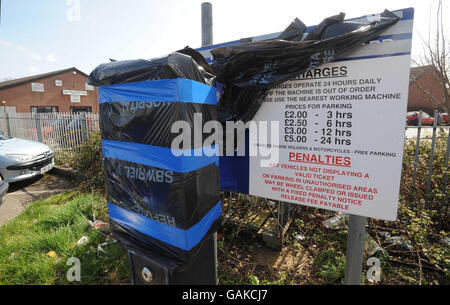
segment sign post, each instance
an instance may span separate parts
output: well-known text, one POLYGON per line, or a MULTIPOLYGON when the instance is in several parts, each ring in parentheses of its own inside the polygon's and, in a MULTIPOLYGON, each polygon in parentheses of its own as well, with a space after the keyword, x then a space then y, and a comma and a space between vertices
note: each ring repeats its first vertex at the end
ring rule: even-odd
POLYGON ((345 271, 345 275, 344 284, 349 285, 359 285, 361 282, 361 277, 363 257, 363 253, 366 234, 365 228, 366 222, 366 217, 354 215, 350 215, 349 220, 347 240, 346 258, 345 271))
MULTIPOLYGON (((392 12, 401 18, 398 22, 347 56, 308 71, 271 89, 253 119, 254 124, 249 127, 249 134, 254 136, 253 141, 247 134, 238 144, 238 156, 220 158, 221 185, 223 189, 281 201, 350 214, 345 277, 345 284, 360 284, 361 276, 366 217, 396 221, 401 175, 406 120, 414 8, 408 8, 392 12), (270 152, 267 156, 250 156, 241 154, 250 147, 263 148, 270 152), (268 126, 270 122, 278 122, 278 137, 273 138, 274 130, 260 128, 264 122, 268 126)), ((352 22, 377 20, 378 15, 369 15, 347 21, 352 22)), ((199 49, 206 59, 212 61, 210 50, 213 46, 199 49)), ((253 42, 277 37, 278 33, 251 38, 253 42)), ((333 50, 328 50, 329 54, 333 54, 333 50)))
MULTIPOLYGON (((213 21, 212 4, 208 2, 203 2, 201 5, 201 14, 202 36, 202 47, 212 45, 213 41, 213 21)), ((215 264, 214 263, 215 269, 214 273, 215 275, 215 282, 218 283, 217 257, 217 231, 213 235, 213 243, 214 253, 213 253, 215 264)))

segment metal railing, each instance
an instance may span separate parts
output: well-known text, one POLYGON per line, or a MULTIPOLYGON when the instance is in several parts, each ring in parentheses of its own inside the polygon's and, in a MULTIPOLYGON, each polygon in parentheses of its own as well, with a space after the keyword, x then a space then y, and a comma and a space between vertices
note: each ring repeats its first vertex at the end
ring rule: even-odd
MULTIPOLYGON (((414 131, 409 133, 411 142, 411 138, 415 143, 415 152, 413 164, 413 168, 411 188, 411 195, 413 195, 417 188, 418 170, 421 165, 424 166, 420 161, 421 151, 421 144, 427 141, 430 142, 430 150, 428 156, 427 154, 428 160, 426 175, 425 198, 425 207, 430 208, 430 198, 432 186, 432 178, 435 165, 435 155, 436 143, 437 141, 446 139, 446 145, 443 165, 445 170, 442 176, 442 193, 446 195, 448 186, 447 185, 449 167, 450 139, 450 131, 449 133, 450 126, 439 125, 438 112, 434 111, 434 121, 432 126, 422 126, 422 111, 420 111, 418 119, 417 126, 407 126, 407 142, 408 140, 408 131, 414 131)), ((443 196, 440 206, 448 205, 448 196, 443 196)))
POLYGON ((56 153, 67 152, 75 153, 81 144, 88 140, 91 132, 99 133, 99 125, 98 114, 92 113, 0 113, 0 131, 9 136, 18 138, 41 142, 47 145, 56 153))
MULTIPOLYGON (((418 126, 406 126, 405 135, 405 153, 404 158, 407 156, 406 149, 408 143, 414 146, 415 153, 413 158, 408 154, 408 160, 404 159, 404 166, 406 162, 408 167, 403 169, 402 184, 410 194, 413 202, 417 191, 425 195, 425 207, 430 209, 430 196, 437 183, 443 187, 441 191, 444 195, 438 204, 440 208, 444 208, 444 220, 447 214, 448 200, 447 192, 448 187, 449 157, 450 146, 449 126, 439 126, 436 112, 433 126, 422 126, 421 113, 419 114, 418 126), (433 173, 436 169, 438 163, 443 163, 444 173, 441 177, 442 181, 436 182, 433 173), (438 150, 440 159, 436 160, 435 155, 436 142, 440 145, 438 150), (423 149, 424 145, 431 145, 425 154, 423 149), (442 159, 442 150, 444 150, 444 156, 442 159), (445 140, 446 146, 442 145, 445 140)), ((31 113, 0 113, 0 131, 9 136, 37 141, 47 144, 58 155, 76 154, 80 145, 88 139, 91 132, 99 133, 99 119, 98 114, 90 113, 47 113, 43 114, 31 113)), ((267 232, 280 239, 278 245, 282 244, 284 228, 290 221, 292 209, 292 205, 284 202, 278 202, 278 206, 270 207, 266 199, 254 197, 254 201, 268 208, 267 211, 257 207, 258 212, 251 217, 254 223, 250 224, 246 221, 250 210, 245 213, 245 217, 236 213, 238 209, 230 209, 233 196, 230 192, 230 197, 228 201, 228 210, 224 205, 225 211, 231 211, 227 217, 235 220, 242 225, 251 225, 262 232, 267 232)))
MULTIPOLYGON (((99 133, 99 119, 98 114, 94 113, 16 113, 0 112, 0 131, 9 136, 41 142, 49 146, 55 153, 66 152, 76 153, 79 146, 88 139, 91 132, 99 133)), ((405 133, 405 141, 415 141, 415 156, 413 166, 412 182, 411 185, 413 190, 417 188, 417 178, 419 166, 424 167, 424 158, 419 158, 421 145, 427 142, 431 142, 431 149, 427 158, 428 165, 425 194, 427 194, 426 205, 428 207, 429 195, 431 189, 431 185, 435 154, 436 141, 445 137, 447 138, 447 143, 445 159, 445 165, 448 173, 449 150, 450 139, 449 134, 449 126, 443 126, 439 124, 438 115, 435 111, 433 126, 422 126, 422 113, 419 112, 418 126, 407 126, 405 133)), ((443 186, 447 185, 447 175, 444 175, 443 186)))

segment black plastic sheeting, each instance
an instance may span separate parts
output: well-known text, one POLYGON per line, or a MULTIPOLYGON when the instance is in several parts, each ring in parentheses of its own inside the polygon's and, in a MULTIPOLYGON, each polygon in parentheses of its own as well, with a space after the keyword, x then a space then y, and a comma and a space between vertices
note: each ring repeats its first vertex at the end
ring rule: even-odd
MULTIPOLYGON (((292 33, 286 34, 286 38, 292 38, 296 41, 280 40, 275 40, 237 44, 214 49, 211 52, 215 60, 213 66, 217 77, 216 81, 221 82, 224 86, 219 105, 219 121, 236 121, 241 120, 245 122, 252 119, 266 96, 267 90, 284 82, 308 70, 316 68, 323 64, 331 62, 343 57, 370 40, 398 21, 399 17, 389 11, 385 10, 377 21, 357 24, 343 22, 344 13, 327 18, 310 32, 303 41, 297 41, 303 30, 303 26, 298 26, 298 36, 292 33)), ((291 29, 296 27, 290 26, 291 29)))
POLYGON ((139 252, 156 254, 172 260, 181 265, 189 264, 199 253, 201 253, 211 235, 219 229, 221 224, 221 219, 217 219, 212 225, 202 241, 189 250, 184 250, 167 243, 164 243, 157 239, 133 229, 128 226, 123 225, 113 220, 110 220, 111 229, 115 237, 125 249, 133 251, 139 251, 139 252))
MULTIPOLYGON (((302 73, 341 58, 364 43, 369 41, 400 19, 386 9, 377 21, 364 23, 343 22, 344 13, 327 18, 309 33, 305 34, 306 26, 297 18, 274 40, 236 44, 211 50, 215 62, 211 67, 200 53, 188 47, 165 57, 151 60, 136 60, 116 61, 100 65, 89 75, 88 84, 98 86, 153 80, 180 78, 191 80, 212 86, 219 82, 223 85, 217 114, 217 107, 205 104, 170 102, 162 106, 145 102, 145 107, 139 107, 141 100, 125 104, 118 101, 102 103, 100 107, 100 116, 102 139, 158 146, 168 148, 176 135, 170 133, 171 124, 176 120, 184 120, 193 125, 192 117, 197 113, 203 114, 203 122, 218 119, 222 122, 239 120, 246 121, 251 120, 263 101, 269 89, 302 73)), ((126 177, 123 172, 124 168, 140 168, 144 171, 158 171, 159 169, 128 161, 104 158, 108 202, 151 219, 158 220, 160 214, 169 216, 167 223, 181 229, 187 229, 195 225, 219 200, 218 166, 214 164, 186 173, 175 173, 170 184, 159 183, 126 177)), ((142 233, 130 227, 111 220, 113 233, 127 249, 154 252, 185 263, 202 248, 202 240, 189 250, 184 250, 142 233)), ((210 227, 207 235, 215 231, 220 223, 218 218, 210 227)))
POLYGON ((301 41, 303 38, 303 34, 306 29, 306 25, 301 21, 297 18, 295 18, 293 22, 276 38, 280 40, 297 41, 301 41))
POLYGON ((151 80, 182 78, 197 81, 209 85, 213 84, 215 77, 211 68, 201 54, 194 50, 186 47, 185 49, 172 53, 166 57, 149 60, 140 59, 134 60, 115 61, 102 64, 95 68, 90 74, 88 78, 88 84, 96 86, 151 80))
MULTIPOLYGON (((173 140, 179 135, 171 132, 171 122, 182 120, 194 126, 194 114, 201 114, 201 121, 198 120, 202 127, 207 121, 218 120, 217 110, 217 106, 212 105, 189 103, 139 102, 130 102, 122 103, 117 102, 113 103, 102 103, 100 106, 99 116, 101 135, 102 139, 114 140, 127 142, 131 142, 170 148, 173 140)), ((207 133, 202 133, 200 143, 195 143, 194 134, 192 131, 191 138, 192 147, 195 148, 203 143, 206 138, 211 135, 207 133)))
POLYGON ((175 78, 180 77, 212 85, 217 81, 224 85, 218 105, 219 121, 246 121, 251 120, 264 100, 268 90, 308 70, 316 68, 323 64, 334 61, 348 54, 363 43, 367 42, 398 21, 399 17, 386 9, 377 21, 356 23, 344 22, 344 13, 326 18, 309 33, 305 34, 306 26, 297 18, 274 40, 236 44, 215 49, 211 51, 215 61, 211 68, 201 54, 190 48, 186 48, 173 53, 166 57, 152 60, 135 60, 117 61, 100 65, 89 75, 88 83, 97 86, 154 79, 175 78))
POLYGON ((109 158, 105 158, 104 162, 107 194, 108 202, 159 222, 183 229, 188 229, 200 221, 207 213, 220 200, 219 171, 217 164, 211 164, 194 171, 182 173, 161 169, 137 163, 109 158), (148 178, 151 173, 153 179, 148 178), (162 179, 156 179, 157 175, 162 179))
MULTIPOLYGON (((212 88, 215 103, 215 89, 210 86, 214 80, 211 68, 201 54, 191 49, 187 48, 155 60, 138 60, 116 61, 100 65, 89 75, 89 83, 98 86, 103 86, 99 90, 100 107, 99 111, 102 140, 113 144, 109 147, 103 142, 105 178, 111 226, 113 234, 127 250, 150 252, 186 264, 200 251, 211 233, 215 232, 221 222, 220 216, 210 216, 212 210, 216 211, 220 201, 218 157, 216 162, 205 159, 205 165, 194 166, 187 170, 183 167, 184 162, 181 155, 178 163, 166 158, 166 154, 171 154, 171 145, 174 138, 178 135, 171 132, 172 123, 180 120, 194 126, 195 115, 201 115, 200 128, 208 121, 217 120, 217 106, 212 104, 209 96, 203 94, 212 88), (176 78, 199 82, 209 86, 190 86, 192 82, 184 82, 187 90, 193 90, 186 95, 204 96, 205 100, 178 100, 180 87, 176 87, 179 82, 167 82, 166 80, 176 78), (173 100, 148 100, 161 93, 173 100), (155 167, 142 163, 151 158, 157 159, 155 167), (145 234, 144 226, 154 226, 150 234, 145 234), (178 232, 177 237, 167 238, 167 233, 178 232), (152 90, 145 81, 161 81, 154 83, 152 90), (132 154, 136 160, 132 160, 123 154, 132 154), (187 244, 188 239, 200 240, 196 242, 187 244), (126 224, 122 215, 129 215, 126 224), (202 94, 195 95, 195 90, 200 90, 202 94), (105 149, 111 150, 106 154, 105 149), (155 90, 154 94, 149 91, 155 90)), ((191 132, 192 148, 197 148, 209 134, 203 134, 199 144, 195 142, 195 133, 191 132)))

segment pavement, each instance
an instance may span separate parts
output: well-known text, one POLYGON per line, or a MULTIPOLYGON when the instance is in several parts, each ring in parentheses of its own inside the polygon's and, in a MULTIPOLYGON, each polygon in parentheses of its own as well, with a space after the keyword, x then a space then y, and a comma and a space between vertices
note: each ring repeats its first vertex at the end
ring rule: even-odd
POLYGON ((8 192, 4 198, 3 203, 0 207, 0 226, 4 225, 7 222, 22 213, 32 202, 49 197, 52 195, 62 193, 69 190, 74 189, 74 185, 70 179, 60 175, 55 174, 53 170, 50 172, 31 179, 14 183, 10 183, 8 192))

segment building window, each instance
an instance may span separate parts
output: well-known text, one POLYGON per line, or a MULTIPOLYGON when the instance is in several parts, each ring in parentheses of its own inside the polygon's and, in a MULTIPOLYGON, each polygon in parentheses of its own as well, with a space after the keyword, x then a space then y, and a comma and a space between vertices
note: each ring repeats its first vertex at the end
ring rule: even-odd
POLYGON ((55 80, 55 86, 59 86, 59 87, 63 86, 63 84, 62 80, 55 80))
POLYGON ((30 106, 32 114, 33 113, 47 113, 58 112, 58 106, 30 106))
POLYGON ((92 112, 92 107, 86 106, 82 107, 84 106, 71 106, 70 109, 71 113, 89 112, 92 112))

